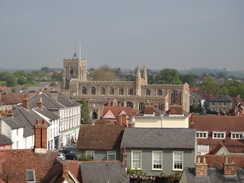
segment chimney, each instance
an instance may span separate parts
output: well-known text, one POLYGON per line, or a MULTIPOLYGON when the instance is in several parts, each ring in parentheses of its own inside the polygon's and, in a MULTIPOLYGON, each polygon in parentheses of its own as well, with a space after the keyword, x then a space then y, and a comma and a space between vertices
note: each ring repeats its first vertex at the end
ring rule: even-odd
POLYGON ((69 178, 68 171, 69 173, 69 168, 68 164, 63 164, 63 173, 62 177, 67 180, 69 178))
POLYGON ((58 92, 56 90, 52 90, 51 92, 50 90, 50 97, 56 101, 58 101, 58 92))
POLYGON ((194 126, 195 118, 194 112, 193 114, 192 112, 190 119, 190 125, 194 126))
POLYGON ((30 99, 37 95, 36 92, 37 91, 32 90, 28 92, 28 93, 30 99))
POLYGON ((183 114, 183 107, 180 105, 174 105, 170 106, 170 114, 174 114, 181 115, 183 114))
POLYGON ((23 107, 27 109, 28 111, 29 109, 29 101, 28 94, 25 94, 24 96, 23 103, 23 107))
POLYGON ((36 105, 36 107, 40 108, 41 110, 42 108, 42 98, 40 98, 42 97, 38 98, 36 105))
POLYGON ((127 126, 128 126, 127 121, 127 115, 126 114, 122 114, 122 124, 126 125, 127 126))
POLYGON ((195 175, 198 176, 207 176, 208 174, 208 167, 206 161, 206 157, 203 158, 203 162, 201 162, 201 158, 199 157, 197 157, 197 163, 195 165, 195 175))
POLYGON ((122 125, 122 115, 118 115, 117 118, 118 124, 122 125))
POLYGON ((36 123, 34 127, 35 137, 35 147, 34 152, 37 153, 47 153, 47 125, 45 120, 43 118, 42 123, 42 125, 39 121, 39 119, 36 119, 36 123))
POLYGON ((225 158, 224 167, 223 165, 224 169, 224 175, 227 176, 235 176, 236 174, 236 164, 234 162, 228 163, 228 159, 226 156, 225 158))

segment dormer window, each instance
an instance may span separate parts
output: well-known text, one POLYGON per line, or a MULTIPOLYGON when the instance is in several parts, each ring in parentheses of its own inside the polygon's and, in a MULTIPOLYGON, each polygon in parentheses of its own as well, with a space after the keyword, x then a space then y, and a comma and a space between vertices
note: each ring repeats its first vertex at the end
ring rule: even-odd
POLYGON ((231 132, 231 139, 244 139, 244 132, 231 132))
POLYGON ((206 139, 208 136, 208 131, 197 131, 197 138, 206 139))
POLYGON ((224 131, 213 131, 212 138, 215 139, 225 139, 226 137, 226 132, 224 131))

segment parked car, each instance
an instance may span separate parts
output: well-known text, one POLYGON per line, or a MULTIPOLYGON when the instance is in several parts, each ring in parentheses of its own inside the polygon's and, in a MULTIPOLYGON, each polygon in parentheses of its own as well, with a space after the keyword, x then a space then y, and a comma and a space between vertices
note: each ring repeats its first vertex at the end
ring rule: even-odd
POLYGON ((74 152, 71 152, 65 155, 66 159, 73 160, 77 160, 78 156, 78 154, 74 152))
POLYGON ((65 160, 66 158, 64 153, 58 152, 57 157, 57 158, 61 160, 65 160))
POLYGON ((78 153, 78 150, 73 146, 65 146, 65 148, 64 146, 62 150, 59 151, 61 152, 65 153, 63 154, 74 153, 72 152, 78 153))

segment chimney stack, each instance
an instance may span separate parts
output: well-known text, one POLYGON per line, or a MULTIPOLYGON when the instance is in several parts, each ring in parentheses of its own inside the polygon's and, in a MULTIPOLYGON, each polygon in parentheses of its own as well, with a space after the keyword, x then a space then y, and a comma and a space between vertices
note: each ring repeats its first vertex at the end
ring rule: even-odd
POLYGON ((58 101, 58 92, 56 90, 52 90, 51 92, 50 90, 50 97, 56 101, 58 101))
POLYGON ((228 163, 228 159, 226 156, 225 158, 224 167, 223 165, 224 169, 224 175, 229 176, 235 176, 236 174, 236 164, 234 162, 228 163))
POLYGON ((40 108, 41 110, 42 108, 42 98, 40 98, 42 97, 38 98, 36 105, 36 107, 40 108))
POLYGON ((37 153, 47 153, 47 125, 45 120, 43 118, 42 123, 42 125, 39 121, 39 119, 36 119, 36 123, 34 127, 35 137, 35 147, 34 152, 37 153))
POLYGON ((29 101, 28 94, 25 94, 24 96, 23 103, 23 107, 27 109, 28 111, 29 109, 29 101))
POLYGON ((203 162, 201 162, 201 158, 199 157, 197 157, 197 163, 195 165, 195 175, 198 176, 207 176, 208 174, 208 167, 206 161, 206 157, 203 157, 203 162))
POLYGON ((192 112, 190 119, 190 125, 194 126, 195 118, 194 112, 193 114, 192 112))

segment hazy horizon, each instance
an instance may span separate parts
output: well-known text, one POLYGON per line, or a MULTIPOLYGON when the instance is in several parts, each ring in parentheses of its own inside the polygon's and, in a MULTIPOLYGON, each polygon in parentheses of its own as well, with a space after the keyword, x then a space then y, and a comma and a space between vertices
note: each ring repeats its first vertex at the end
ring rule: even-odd
POLYGON ((116 1, 108 0, 100 1, 96 0, 92 1, 76 0, 71 1, 59 0, 47 1, 14 0, 0 2, 0 57, 1 69, 39 69, 43 67, 56 68, 63 68, 63 59, 72 58, 75 50, 80 55, 79 43, 81 46, 81 57, 87 59, 88 68, 97 68, 102 65, 107 65, 112 68, 134 68, 145 65, 148 69, 157 70, 168 68, 183 70, 194 68, 210 68, 227 69, 228 71, 243 70, 244 46, 244 10, 244 0, 231 1, 227 0, 218 0, 214 1, 208 0, 202 1, 188 0, 184 1, 178 0, 174 1, 158 0, 153 1, 139 0, 128 1, 130 0, 116 1))

